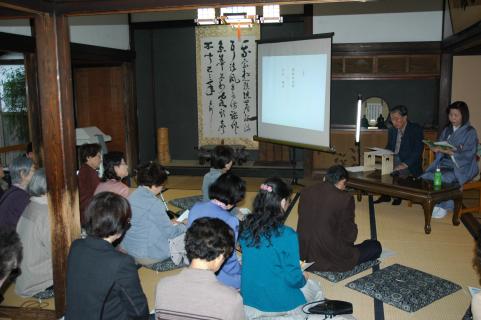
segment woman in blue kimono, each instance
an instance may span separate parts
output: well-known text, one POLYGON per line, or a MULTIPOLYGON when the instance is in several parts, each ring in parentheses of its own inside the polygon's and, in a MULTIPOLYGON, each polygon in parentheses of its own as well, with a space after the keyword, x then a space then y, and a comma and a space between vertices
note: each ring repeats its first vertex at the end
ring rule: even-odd
MULTIPOLYGON (((441 134, 439 140, 448 142, 457 149, 453 150, 450 149, 446 150, 436 147, 430 149, 437 154, 435 160, 421 177, 429 180, 433 180, 436 169, 440 168, 442 175, 442 183, 458 183, 461 187, 467 182, 473 179, 478 173, 478 167, 476 161, 476 155, 478 143, 477 131, 469 124, 469 110, 467 104, 462 101, 456 101, 448 106, 447 111, 449 122, 441 134)), ((432 218, 441 218, 445 217, 448 211, 453 211, 454 207, 454 203, 451 199, 437 204, 433 209, 432 218)))

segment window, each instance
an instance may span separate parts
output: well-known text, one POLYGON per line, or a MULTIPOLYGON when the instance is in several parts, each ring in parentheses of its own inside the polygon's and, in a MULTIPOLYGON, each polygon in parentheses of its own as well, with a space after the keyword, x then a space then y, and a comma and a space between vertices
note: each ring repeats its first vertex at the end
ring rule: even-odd
POLYGON ((23 61, 18 64, 6 64, 0 60, 0 161, 6 166, 17 156, 25 151, 25 145, 29 140, 29 133, 26 92, 25 79, 25 71, 23 61))

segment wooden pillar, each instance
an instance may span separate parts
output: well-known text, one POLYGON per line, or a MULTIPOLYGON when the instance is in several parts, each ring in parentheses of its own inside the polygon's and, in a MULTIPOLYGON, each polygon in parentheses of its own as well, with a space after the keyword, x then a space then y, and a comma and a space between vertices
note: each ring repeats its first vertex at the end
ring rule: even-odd
POLYGON ((41 114, 38 89, 37 70, 37 58, 35 54, 31 53, 25 55, 24 62, 25 70, 28 116, 30 140, 32 142, 33 150, 37 157, 37 163, 41 168, 43 165, 43 150, 42 135, 41 114))
POLYGON ((138 130, 137 111, 135 95, 135 85, 134 76, 135 72, 132 63, 123 63, 122 68, 122 73, 124 89, 123 88, 124 95, 123 99, 125 120, 124 119, 125 131, 125 140, 126 160, 129 165, 131 172, 138 165, 138 130))
POLYGON ((453 56, 451 52, 441 53, 441 61, 439 93, 438 119, 438 134, 441 132, 448 120, 447 116, 445 111, 447 107, 451 102, 452 78, 453 56))
MULTIPOLYGON (((307 36, 313 34, 313 4, 304 4, 304 34, 307 36)), ((306 149, 304 151, 304 178, 311 178, 313 171, 313 161, 314 151, 306 149)))
POLYGON ((67 16, 51 14, 40 14, 35 17, 35 33, 38 63, 38 70, 40 101, 43 126, 43 135, 45 159, 45 166, 48 188, 48 202, 50 214, 52 247, 53 276, 54 282, 56 316, 60 317, 64 314, 66 303, 66 276, 67 256, 71 242, 79 236, 80 229, 78 193, 77 181, 75 172, 76 160, 74 114, 73 106, 69 30, 67 16))

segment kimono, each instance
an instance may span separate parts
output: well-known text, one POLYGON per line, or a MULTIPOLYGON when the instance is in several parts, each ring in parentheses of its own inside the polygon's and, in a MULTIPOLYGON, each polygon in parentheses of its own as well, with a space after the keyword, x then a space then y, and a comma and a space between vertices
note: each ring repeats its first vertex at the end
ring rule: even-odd
MULTIPOLYGON (((421 178, 429 180, 433 180, 435 171, 439 167, 442 173, 442 182, 449 183, 457 182, 461 187, 466 183, 473 179, 478 173, 479 169, 476 160, 476 156, 478 144, 478 139, 476 131, 468 122, 453 132, 453 128, 451 124, 442 131, 439 141, 446 141, 455 147, 456 149, 452 158, 449 155, 439 152, 436 155, 435 161, 427 168, 421 178)), ((450 200, 436 205, 447 210, 453 210, 455 204, 450 200)))

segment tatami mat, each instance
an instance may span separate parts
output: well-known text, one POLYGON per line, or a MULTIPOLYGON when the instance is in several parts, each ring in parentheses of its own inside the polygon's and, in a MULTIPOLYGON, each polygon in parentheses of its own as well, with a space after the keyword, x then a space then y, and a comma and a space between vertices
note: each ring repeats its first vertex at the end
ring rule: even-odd
MULTIPOLYGON (((393 251, 397 254, 388 258, 380 264, 381 268, 397 263, 429 273, 451 281, 461 285, 463 289, 437 301, 414 313, 407 313, 389 305, 384 304, 384 311, 385 319, 432 319, 447 320, 460 319, 469 305, 470 299, 467 286, 479 287, 478 278, 472 266, 474 241, 463 225, 453 226, 451 222, 451 215, 441 220, 433 220, 431 224, 433 230, 429 236, 424 233, 424 218, 421 207, 417 204, 409 208, 405 201, 399 206, 392 206, 388 204, 380 204, 375 206, 378 238, 384 247, 393 251)), ((346 283, 371 273, 369 270, 337 283, 332 283, 310 273, 311 277, 319 280, 328 298, 344 300, 352 302, 354 307, 354 315, 360 320, 374 320, 374 308, 373 299, 365 295, 345 287, 346 283)), ((164 194, 165 200, 199 194, 202 177, 174 176, 169 178, 168 189, 164 194)), ((139 273, 144 291, 148 299, 150 309, 154 309, 155 299, 155 287, 160 278, 177 273, 178 270, 160 273, 144 268, 140 268, 139 273)), ((361 202, 356 202, 356 221, 359 231, 358 240, 362 241, 370 236, 368 203, 366 195, 361 202)), ((246 198, 240 206, 250 208, 259 185, 265 179, 259 178, 247 178, 247 193, 246 198)), ((18 306, 27 300, 17 297, 14 293, 13 288, 8 288, 3 305, 18 306)), ((295 228, 297 224, 297 203, 285 223, 295 228)), ((49 299, 44 307, 49 309, 53 308, 53 299, 49 299)))

